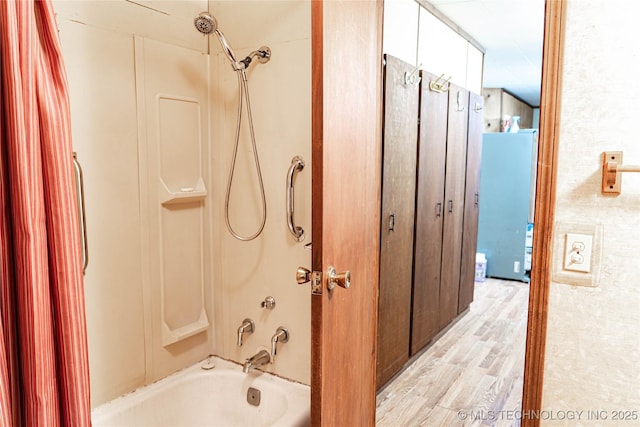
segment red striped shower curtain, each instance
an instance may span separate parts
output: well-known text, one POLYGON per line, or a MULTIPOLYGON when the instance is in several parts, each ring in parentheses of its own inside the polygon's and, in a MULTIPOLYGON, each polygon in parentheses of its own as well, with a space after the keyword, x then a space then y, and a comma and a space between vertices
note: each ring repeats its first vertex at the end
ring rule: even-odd
POLYGON ((67 86, 53 8, 50 1, 16 0, 0 0, 0 379, 0 426, 90 426, 89 379, 78 219, 75 198, 67 86))

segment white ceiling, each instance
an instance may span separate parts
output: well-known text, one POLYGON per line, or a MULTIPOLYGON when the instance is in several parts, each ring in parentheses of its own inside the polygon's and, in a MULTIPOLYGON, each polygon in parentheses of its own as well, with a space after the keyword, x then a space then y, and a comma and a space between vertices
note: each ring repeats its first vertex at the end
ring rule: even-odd
POLYGON ((539 106, 541 77, 543 30, 544 20, 544 0, 427 0, 485 48, 484 87, 502 87, 534 107, 539 106))

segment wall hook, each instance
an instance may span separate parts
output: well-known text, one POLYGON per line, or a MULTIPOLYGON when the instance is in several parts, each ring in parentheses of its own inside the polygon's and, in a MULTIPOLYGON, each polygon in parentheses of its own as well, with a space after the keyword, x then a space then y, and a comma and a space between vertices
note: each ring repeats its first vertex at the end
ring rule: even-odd
POLYGON ((418 71, 422 65, 422 63, 421 63, 415 67, 411 72, 408 72, 408 71, 404 73, 404 81, 405 85, 417 85, 421 82, 421 78, 417 73, 418 71))
POLYGON ((450 83, 447 85, 447 84, 453 76, 449 76, 448 78, 441 82, 441 80, 444 76, 443 72, 436 80, 429 83, 429 86, 430 90, 435 92, 442 93, 447 92, 450 88, 450 83), (444 87, 446 84, 447 86, 446 88, 444 87))

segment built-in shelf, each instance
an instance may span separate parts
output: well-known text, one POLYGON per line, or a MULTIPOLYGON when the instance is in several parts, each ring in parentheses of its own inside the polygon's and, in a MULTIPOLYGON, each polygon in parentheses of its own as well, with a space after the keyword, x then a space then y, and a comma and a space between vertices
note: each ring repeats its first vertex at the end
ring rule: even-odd
POLYGON ((159 196, 161 205, 166 207, 172 205, 190 203, 204 200, 208 194, 203 181, 202 178, 199 178, 197 184, 193 186, 180 187, 179 191, 171 191, 161 179, 159 183, 159 196))

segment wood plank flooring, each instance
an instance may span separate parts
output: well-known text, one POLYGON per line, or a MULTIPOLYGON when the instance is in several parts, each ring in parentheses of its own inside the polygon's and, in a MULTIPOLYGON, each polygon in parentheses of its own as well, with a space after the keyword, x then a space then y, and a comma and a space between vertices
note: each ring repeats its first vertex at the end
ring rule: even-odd
POLYGON ((487 278, 486 283, 475 283, 474 300, 466 314, 396 378, 377 395, 376 426, 383 427, 426 426, 430 427, 449 426, 519 426, 522 393, 529 285, 525 283, 487 278))

